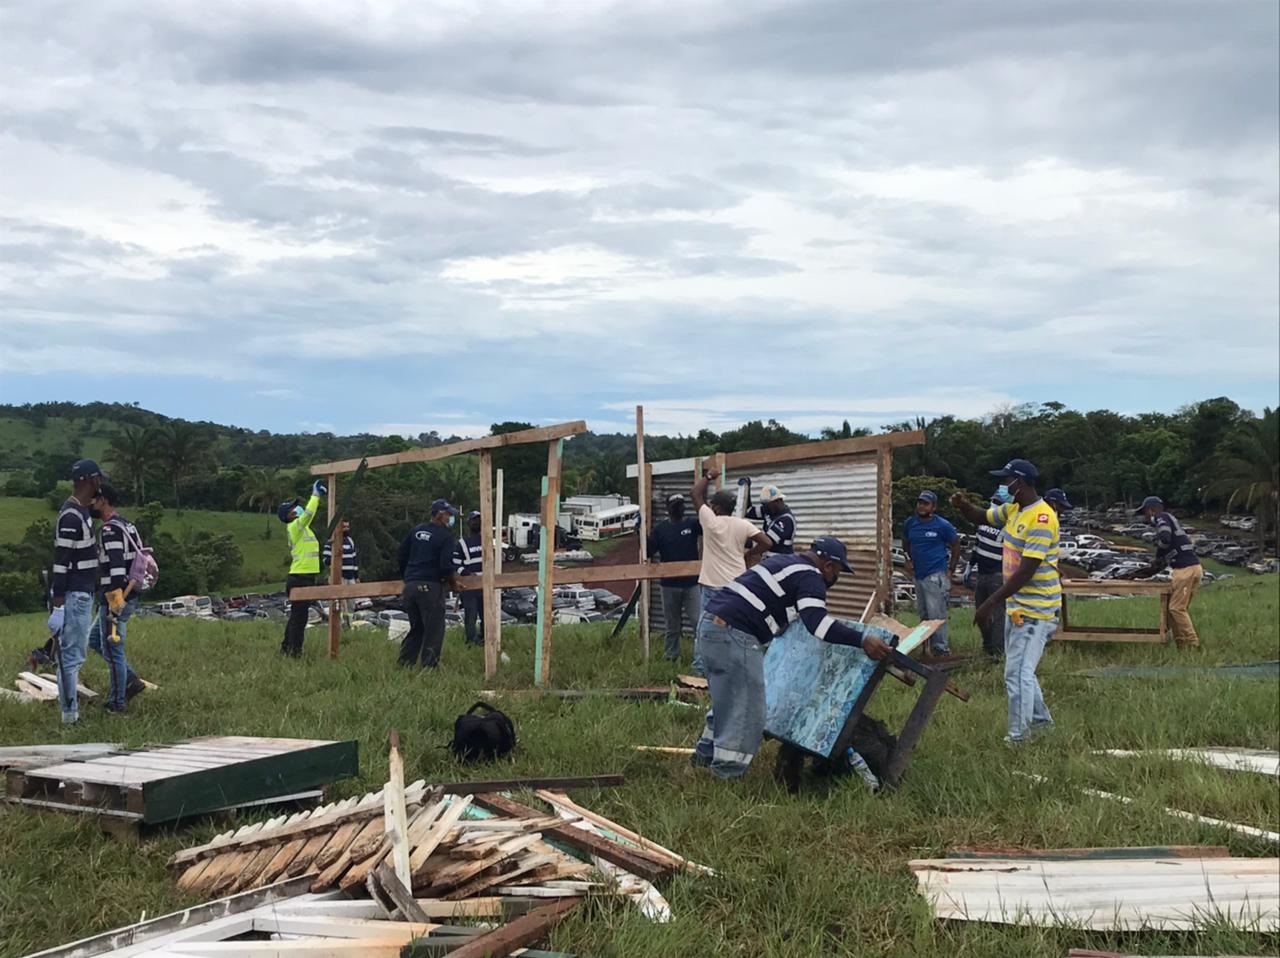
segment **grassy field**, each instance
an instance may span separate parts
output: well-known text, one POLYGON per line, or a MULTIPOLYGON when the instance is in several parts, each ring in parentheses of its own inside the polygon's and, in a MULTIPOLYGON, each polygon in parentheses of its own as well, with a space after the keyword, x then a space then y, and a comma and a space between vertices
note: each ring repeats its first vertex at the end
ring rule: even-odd
MULTIPOLYGON (((281 588, 287 569, 287 547, 283 527, 272 517, 270 522, 272 538, 262 538, 269 522, 263 515, 244 512, 226 512, 185 510, 179 514, 176 510, 166 509, 158 530, 180 538, 186 528, 198 531, 230 532, 243 553, 242 585, 246 587, 272 583, 272 588, 281 588)), ((52 520, 56 515, 44 499, 0 497, 0 543, 20 540, 29 524, 44 519, 52 520)))
MULTIPOLYGON (((688 745, 701 727, 700 710, 597 698, 571 704, 510 696, 503 704, 517 725, 521 744, 510 762, 486 769, 457 768, 441 747, 450 737, 453 718, 471 704, 483 682, 481 654, 450 632, 441 670, 428 675, 394 671, 394 648, 380 635, 351 635, 338 663, 323 658, 319 633, 310 632, 302 661, 281 661, 278 630, 270 625, 141 620, 129 637, 131 659, 161 689, 138 698, 128 719, 109 719, 92 706, 79 726, 64 732, 54 706, 0 702, 0 744, 118 740, 137 745, 211 733, 357 738, 361 747, 361 778, 338 785, 339 796, 376 788, 386 777, 386 731, 395 726, 406 741, 409 777, 433 779, 624 772, 629 784, 616 790, 576 792, 576 799, 721 872, 719 878, 678 877, 664 888, 676 916, 670 925, 652 925, 623 903, 595 902, 556 931, 554 946, 583 955, 664 958, 679 956, 1062 956, 1073 946, 1148 954, 1275 954, 1280 940, 1213 926, 1193 934, 1116 934, 934 922, 905 863, 962 845, 1057 847, 1224 843, 1238 856, 1275 855, 1267 844, 1166 816, 1162 804, 1274 830, 1280 825, 1280 799, 1274 781, 1187 764, 1097 758, 1092 749, 1219 745, 1276 749, 1280 742, 1276 682, 1195 677, 1164 679, 1088 679, 1078 671, 1105 664, 1218 664, 1277 659, 1278 583, 1274 576, 1208 586, 1193 606, 1205 646, 1192 652, 1152 646, 1054 644, 1040 668, 1058 728, 1051 737, 1016 753, 1001 746, 1006 703, 998 669, 977 664, 956 676, 974 695, 968 704, 945 697, 897 793, 874 796, 854 782, 789 797, 770 778, 776 745, 768 743, 744 781, 723 784, 676 758, 634 752, 635 744, 688 745), (1081 785, 1132 795, 1136 804, 1123 806, 1078 795, 1081 785), (1015 772, 1043 774, 1051 784, 1034 784, 1015 772)), ((0 806, 0 955, 17 955, 186 905, 163 864, 173 851, 209 839, 218 829, 208 821, 160 834, 136 849, 102 836, 91 820, 0 806)), ((641 663, 634 631, 610 648, 598 626, 557 628, 553 677, 560 687, 607 687, 662 682, 678 670, 665 662, 641 663)), ((1073 621, 1116 624, 1153 622, 1154 601, 1128 599, 1076 604, 1073 621)), ((0 647, 15 672, 26 650, 43 638, 39 616, 0 618, 0 647)), ((503 641, 512 658, 499 686, 527 686, 532 672, 531 631, 512 628, 503 641)), ((914 699, 909 691, 890 681, 870 709, 896 728, 914 699)), ((972 651, 979 644, 967 612, 953 614, 952 648, 972 651)), ((105 667, 92 660, 85 670, 90 686, 105 686, 105 667)))

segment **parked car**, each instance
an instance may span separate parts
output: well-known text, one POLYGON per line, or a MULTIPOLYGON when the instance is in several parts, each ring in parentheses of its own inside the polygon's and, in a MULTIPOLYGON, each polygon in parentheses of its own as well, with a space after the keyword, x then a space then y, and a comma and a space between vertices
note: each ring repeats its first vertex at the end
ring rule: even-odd
POLYGON ((556 610, 553 614, 553 623, 558 624, 581 624, 605 621, 605 616, 599 612, 586 610, 578 608, 566 608, 556 610))
POLYGON ((599 588, 589 590, 594 594, 597 608, 609 609, 621 604, 624 602, 623 598, 607 589, 599 588))
POLYGON ((572 600, 576 607, 586 611, 594 611, 596 605, 594 593, 580 584, 557 586, 553 588, 553 597, 572 600))

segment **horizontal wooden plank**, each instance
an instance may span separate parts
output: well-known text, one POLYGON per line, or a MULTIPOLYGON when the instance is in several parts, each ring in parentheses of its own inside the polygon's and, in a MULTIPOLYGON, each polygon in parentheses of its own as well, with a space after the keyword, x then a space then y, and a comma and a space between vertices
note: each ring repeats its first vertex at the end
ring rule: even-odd
POLYGON ((1073 629, 1065 630, 1060 628, 1054 635, 1054 641, 1130 642, 1138 642, 1157 643, 1165 641, 1157 632, 1128 631, 1121 633, 1106 633, 1093 630, 1079 630, 1073 629))
POLYGON ((1157 595, 1172 591, 1172 583, 1165 582, 1114 580, 1063 579, 1061 584, 1064 592, 1068 594, 1099 594, 1128 596, 1129 595, 1157 595))
POLYGON ((316 476, 338 475, 354 472, 366 458, 369 468, 374 468, 445 459, 474 452, 566 438, 586 432, 587 428, 585 421, 579 420, 552 425, 424 448, 416 448, 397 453, 351 459, 311 466, 310 473, 316 476))
POLYGON ((922 430, 892 432, 872 436, 810 442, 767 449, 741 451, 724 454, 725 469, 731 470, 764 465, 854 455, 862 453, 874 453, 884 448, 892 449, 924 444, 925 435, 922 430))
MULTIPOLYGON (((585 584, 621 580, 649 580, 678 576, 697 576, 701 568, 700 561, 670 563, 640 563, 610 566, 587 566, 568 568, 554 567, 553 582, 560 584, 585 584)), ((296 588, 288 596, 293 601, 368 598, 400 595, 403 591, 403 582, 399 580, 385 580, 377 582, 358 583, 349 585, 327 585, 296 588)), ((494 584, 497 588, 534 587, 538 585, 538 574, 536 570, 494 575, 494 584)), ((468 576, 461 579, 463 591, 479 591, 484 586, 480 576, 468 576)))
POLYGON ((545 789, 560 790, 572 788, 610 788, 625 785, 625 777, 621 774, 611 773, 590 776, 537 778, 524 778, 438 784, 433 786, 441 789, 447 794, 463 795, 511 791, 521 789, 545 789))

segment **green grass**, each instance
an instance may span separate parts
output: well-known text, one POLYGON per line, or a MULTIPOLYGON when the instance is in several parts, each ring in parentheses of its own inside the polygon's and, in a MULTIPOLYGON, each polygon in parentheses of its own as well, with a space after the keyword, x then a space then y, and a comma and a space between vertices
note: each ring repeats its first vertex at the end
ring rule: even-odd
MULTIPOLYGON (((1192 606, 1204 646, 1190 651, 1143 645, 1052 645, 1040 672, 1059 729, 1023 752, 1003 749, 1005 698, 998 669, 981 664, 956 675, 973 696, 967 704, 945 696, 897 793, 875 797, 853 782, 790 797, 770 779, 776 746, 768 742, 744 781, 718 783, 678 758, 634 752, 633 744, 688 745, 701 727, 700 710, 601 698, 572 703, 511 697, 502 703, 517 725, 521 744, 510 762, 479 769, 456 767, 443 749, 455 716, 469 706, 484 683, 481 654, 451 630, 439 672, 413 675, 393 670, 395 648, 380 635, 349 635, 338 663, 323 658, 320 633, 311 630, 301 662, 280 660, 278 626, 138 620, 128 639, 131 660, 162 689, 142 695, 125 720, 109 720, 92 706, 80 725, 64 732, 53 704, 0 703, 0 744, 119 740, 135 746, 212 733, 357 738, 361 747, 361 777, 335 788, 343 796, 378 787, 387 772, 386 735, 397 727, 406 743, 409 777, 431 779, 624 772, 629 784, 616 790, 576 792, 576 799, 721 872, 718 878, 678 876, 663 888, 676 914, 671 925, 651 925, 623 902, 595 902, 555 932, 554 946, 584 955, 665 958, 680 956, 1062 956, 1072 946, 1147 954, 1275 954, 1280 938, 1211 927, 1195 934, 1116 934, 934 922, 905 863, 961 845, 1060 847, 1224 843, 1238 856, 1274 855, 1267 844, 1165 816, 1161 804, 1277 831, 1280 801, 1274 781, 1255 776, 1155 760, 1129 761, 1093 756, 1092 750, 1214 745, 1277 749, 1280 739, 1275 682, 1194 678, 1089 680, 1074 673, 1104 664, 1225 664, 1277 658, 1278 578, 1267 576, 1208 586, 1192 606), (1082 797, 1079 786, 1092 786, 1134 797, 1131 807, 1082 797), (1051 783, 1038 786, 1015 772, 1043 774, 1051 783)), ((17 955, 187 905, 163 866, 171 852, 210 839, 219 826, 205 822, 162 833, 135 849, 100 835, 92 820, 0 806, 0 955, 17 955)), ((599 626, 557 628, 553 673, 556 686, 605 687, 661 682, 683 667, 641 662, 634 631, 609 648, 599 626)), ((1155 607, 1141 599, 1076 604, 1077 615, 1100 624, 1153 621, 1155 607)), ((39 615, 0 619, 0 647, 15 669, 25 651, 43 638, 39 615)), ((531 630, 510 629, 503 642, 512 659, 499 687, 525 687, 532 672, 531 630)), ((915 697, 892 681, 875 698, 871 712, 898 727, 915 697)), ((972 651, 979 645, 968 611, 953 614, 952 647, 972 651)), ((105 667, 91 660, 85 672, 90 686, 105 686, 105 667)))
MULTIPOLYGON (((283 527, 274 518, 247 512, 227 512, 165 509, 158 531, 178 537, 188 528, 198 531, 229 532, 243 553, 242 586, 249 587, 272 583, 272 588, 280 588, 287 571, 287 545, 283 527), (270 524, 272 538, 264 540, 263 535, 270 524)), ((44 519, 53 520, 55 513, 44 499, 0 497, 0 543, 20 540, 29 524, 44 519)), ((229 589, 227 594, 233 594, 237 589, 229 589)))

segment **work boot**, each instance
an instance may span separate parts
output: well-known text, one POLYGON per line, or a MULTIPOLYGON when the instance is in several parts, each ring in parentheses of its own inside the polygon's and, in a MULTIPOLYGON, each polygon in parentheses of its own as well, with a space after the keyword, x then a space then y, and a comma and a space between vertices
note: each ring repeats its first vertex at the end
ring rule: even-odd
POLYGON ((136 675, 132 675, 126 685, 125 692, 125 699, 126 703, 146 690, 145 684, 136 675))

